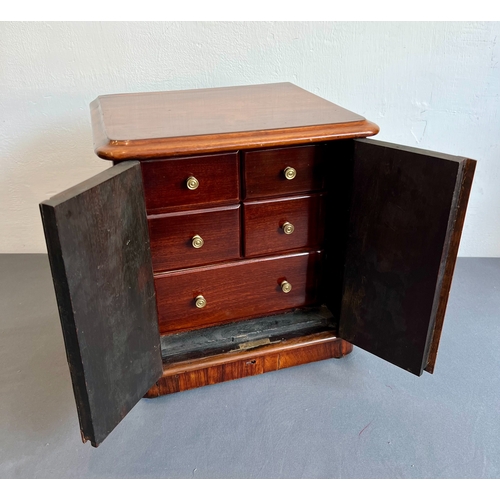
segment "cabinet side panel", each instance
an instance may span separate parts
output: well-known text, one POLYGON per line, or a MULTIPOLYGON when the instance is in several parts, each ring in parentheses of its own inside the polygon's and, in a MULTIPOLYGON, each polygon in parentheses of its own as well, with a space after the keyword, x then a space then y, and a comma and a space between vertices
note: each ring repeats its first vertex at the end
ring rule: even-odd
POLYGON ((443 253, 442 260, 440 281, 441 285, 439 295, 435 297, 435 322, 433 327, 432 338, 428 346, 429 352, 427 365, 425 371, 433 373, 436 361, 439 344, 448 300, 463 227, 470 193, 476 165, 476 160, 467 159, 464 164, 461 181, 460 189, 453 216, 450 220, 449 235, 447 238, 448 246, 443 253))

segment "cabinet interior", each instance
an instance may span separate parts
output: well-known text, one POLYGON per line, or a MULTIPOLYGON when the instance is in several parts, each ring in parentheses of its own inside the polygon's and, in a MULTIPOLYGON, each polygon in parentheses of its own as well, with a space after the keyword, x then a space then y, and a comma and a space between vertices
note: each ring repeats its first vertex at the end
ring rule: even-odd
POLYGON ((270 344, 277 344, 284 341, 317 334, 323 332, 335 332, 337 328, 337 321, 326 306, 300 308, 290 311, 257 318, 233 322, 222 325, 168 335, 162 335, 161 340, 162 362, 167 366, 172 363, 203 358, 231 352, 232 353, 244 352, 270 344))
MULTIPOLYGON (((160 332, 161 340, 162 361, 165 367, 173 363, 189 360, 195 362, 200 359, 225 353, 246 353, 250 350, 270 344, 275 344, 292 339, 306 338, 324 332, 335 335, 338 329, 338 322, 342 293, 342 281, 349 213, 350 195, 350 182, 352 166, 352 153, 354 145, 353 140, 339 140, 320 144, 325 147, 322 153, 321 165, 324 185, 320 193, 324 194, 326 199, 325 208, 321 215, 323 219, 318 221, 316 214, 310 214, 310 224, 322 224, 325 228, 325 238, 321 249, 323 253, 318 290, 318 300, 316 304, 285 311, 278 311, 257 317, 238 319, 218 325, 173 332, 160 332)), ((240 151, 240 176, 244 177, 244 151, 240 151)), ((292 254, 303 250, 296 249, 285 252, 280 251, 278 255, 292 254)), ((243 214, 240 214, 241 233, 244 234, 244 225, 243 214)), ((245 194, 242 189, 240 206, 245 199, 245 194)), ((241 246, 241 259, 246 259, 241 246)), ((272 256, 272 253, 256 257, 272 256)), ((170 273, 157 273, 164 276, 170 273)))

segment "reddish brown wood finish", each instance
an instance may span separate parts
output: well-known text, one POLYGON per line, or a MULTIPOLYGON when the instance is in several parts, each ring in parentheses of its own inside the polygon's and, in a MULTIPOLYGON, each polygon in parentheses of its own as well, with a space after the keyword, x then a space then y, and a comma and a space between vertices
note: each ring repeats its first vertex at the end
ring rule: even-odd
POLYGON ((329 149, 327 144, 320 144, 295 147, 279 148, 245 152, 243 154, 244 183, 245 199, 250 199, 322 190, 324 186, 324 170, 329 160, 329 149), (289 180, 285 177, 284 171, 288 166, 296 169, 296 178, 289 180))
POLYGON ((95 151, 102 158, 110 160, 139 159, 236 150, 242 148, 249 149, 282 145, 302 144, 321 141, 371 136, 377 133, 379 128, 358 115, 340 107, 290 83, 272 84, 180 91, 137 93, 100 96, 91 104, 92 124, 95 151))
POLYGON ((469 197, 471 189, 476 166, 476 160, 466 159, 464 164, 461 184, 456 207, 456 211, 451 219, 451 226, 449 229, 449 239, 447 245, 443 254, 443 258, 446 258, 441 285, 441 289, 431 341, 427 364, 424 370, 432 374, 435 366, 440 339, 448 300, 457 256, 469 197))
POLYGON ((160 334, 164 334, 210 326, 237 320, 261 316, 275 312, 315 304, 318 300, 318 280, 321 275, 322 252, 314 252, 247 260, 227 264, 170 272, 155 277, 160 334), (198 309, 195 304, 195 298, 202 294, 208 303, 204 308, 198 309), (293 286, 289 293, 282 292, 281 283, 286 280, 293 286))
POLYGON ((325 203, 323 194, 318 194, 251 202, 244 202, 244 256, 248 257, 288 251, 301 248, 318 248, 322 246, 324 238, 325 222, 325 203), (284 222, 290 222, 294 227, 293 233, 287 235, 283 229, 284 222))
POLYGON ((240 259, 240 205, 195 211, 178 212, 161 215, 153 215, 148 217, 152 259, 154 272, 164 271, 209 264, 229 260, 240 259), (204 242, 202 248, 195 248, 192 244, 192 238, 196 235, 200 235, 204 242))
POLYGON ((330 331, 297 338, 248 350, 235 353, 230 353, 193 360, 165 365, 163 375, 157 383, 147 392, 146 397, 151 398, 254 375, 260 374, 303 364, 333 358, 340 358, 352 352, 352 345, 334 336, 335 332, 330 331))
POLYGON ((170 211, 203 206, 234 203, 239 201, 239 156, 237 152, 215 155, 193 156, 184 158, 166 159, 141 162, 147 209, 148 214, 160 213, 166 210, 170 211), (194 190, 188 189, 186 182, 193 175, 199 182, 199 186, 194 190))

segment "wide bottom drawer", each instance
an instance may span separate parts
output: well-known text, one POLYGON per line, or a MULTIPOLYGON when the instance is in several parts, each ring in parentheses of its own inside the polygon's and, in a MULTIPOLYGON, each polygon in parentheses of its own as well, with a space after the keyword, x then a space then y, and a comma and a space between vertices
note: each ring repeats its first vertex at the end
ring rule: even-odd
POLYGON ((319 282, 321 275, 322 251, 309 252, 241 261, 232 263, 171 272, 155 276, 155 282, 160 333, 164 334, 210 326, 238 320, 261 316, 271 313, 314 304, 319 301, 319 282))

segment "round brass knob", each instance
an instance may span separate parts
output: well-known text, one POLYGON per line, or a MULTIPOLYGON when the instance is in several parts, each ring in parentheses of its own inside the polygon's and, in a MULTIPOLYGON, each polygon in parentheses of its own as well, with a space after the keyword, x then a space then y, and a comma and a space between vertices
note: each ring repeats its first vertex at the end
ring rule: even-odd
POLYGON ((294 225, 288 222, 284 222, 286 223, 283 223, 282 228, 285 234, 289 235, 293 233, 294 231, 294 225))
POLYGON ((194 190, 198 188, 199 186, 199 181, 193 176, 189 176, 186 182, 186 184, 188 189, 190 190, 194 190))
POLYGON ((296 170, 293 168, 288 166, 288 167, 285 168, 283 172, 285 177, 287 180, 291 180, 295 178, 296 176, 296 170))
POLYGON ((292 285, 288 282, 285 280, 281 282, 281 288, 284 293, 289 293, 292 289, 292 285))
POLYGON ((200 309, 205 307, 207 303, 205 297, 204 299, 203 295, 198 295, 195 300, 195 304, 197 308, 201 308, 200 309))
POLYGON ((198 235, 196 235, 192 237, 192 246, 197 249, 202 247, 204 245, 204 241, 202 237, 198 235))

